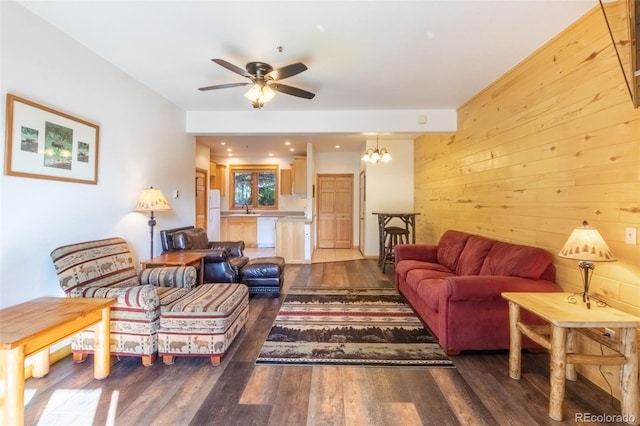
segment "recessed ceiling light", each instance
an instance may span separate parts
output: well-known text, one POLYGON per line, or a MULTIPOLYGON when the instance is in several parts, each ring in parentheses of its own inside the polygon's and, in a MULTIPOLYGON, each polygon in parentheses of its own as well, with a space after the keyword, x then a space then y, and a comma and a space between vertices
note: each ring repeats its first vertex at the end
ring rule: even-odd
POLYGON ((225 141, 221 141, 220 143, 223 147, 224 145, 225 147, 226 143, 225 141))
POLYGON ((291 143, 290 141, 285 141, 285 143, 284 144, 288 146, 292 144, 291 143))
POLYGON ((290 148, 290 149, 288 150, 292 152, 296 150, 294 148, 290 148))
POLYGON ((340 145, 336 145, 335 147, 336 149, 340 149, 340 145))
POLYGON ((227 148, 227 152, 232 152, 232 148, 227 148))
POLYGON ((272 153, 267 154, 271 157, 275 154, 272 153))
POLYGON ((316 24, 316 27, 318 31, 323 32, 325 31, 325 27, 321 24, 316 24))

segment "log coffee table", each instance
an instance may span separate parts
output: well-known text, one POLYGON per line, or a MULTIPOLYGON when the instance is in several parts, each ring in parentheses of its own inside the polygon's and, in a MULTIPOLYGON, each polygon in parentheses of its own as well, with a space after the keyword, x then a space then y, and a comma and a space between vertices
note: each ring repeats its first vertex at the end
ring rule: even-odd
POLYGON ((110 298, 67 298, 43 297, 0 310, 0 383, 5 383, 5 395, 0 400, 2 408, 1 425, 24 424, 24 361, 27 356, 33 355, 33 377, 42 377, 49 372, 49 346, 50 346, 87 328, 95 325, 94 360, 94 378, 105 379, 110 373, 110 350, 109 346, 110 326, 110 308, 117 300, 110 298))

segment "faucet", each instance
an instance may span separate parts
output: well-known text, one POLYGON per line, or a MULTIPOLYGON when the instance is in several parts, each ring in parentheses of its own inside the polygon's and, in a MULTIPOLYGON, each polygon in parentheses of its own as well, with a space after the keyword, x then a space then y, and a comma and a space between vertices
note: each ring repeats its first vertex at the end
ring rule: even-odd
POLYGON ((250 214, 249 207, 247 203, 245 203, 240 207, 245 208, 246 212, 246 214, 250 214))

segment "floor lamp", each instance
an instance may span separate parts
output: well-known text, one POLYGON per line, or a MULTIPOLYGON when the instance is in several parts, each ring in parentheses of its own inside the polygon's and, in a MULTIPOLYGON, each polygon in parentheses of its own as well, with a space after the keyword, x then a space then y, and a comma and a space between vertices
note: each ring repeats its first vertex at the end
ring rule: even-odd
POLYGON ((615 261, 616 259, 597 229, 589 227, 588 221, 584 220, 581 227, 575 228, 559 253, 559 256, 565 258, 579 260, 578 266, 582 274, 583 286, 583 301, 590 310, 589 286, 592 275, 595 268, 594 261, 615 261))
POLYGON ((171 206, 168 203, 165 197, 160 190, 151 187, 143 191, 138 200, 136 206, 135 211, 144 212, 150 212, 150 218, 148 222, 150 229, 150 258, 153 258, 154 236, 154 227, 156 223, 154 211, 162 211, 171 210, 171 206))

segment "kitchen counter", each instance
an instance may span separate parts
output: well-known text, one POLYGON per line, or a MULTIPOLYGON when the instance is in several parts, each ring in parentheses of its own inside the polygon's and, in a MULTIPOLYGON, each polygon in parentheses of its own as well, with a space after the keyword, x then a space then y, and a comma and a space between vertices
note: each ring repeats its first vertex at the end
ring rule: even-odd
POLYGON ((241 216, 246 217, 268 217, 285 218, 283 217, 291 218, 295 218, 306 219, 304 212, 296 211, 253 211, 249 214, 246 214, 244 211, 236 210, 233 211, 222 211, 220 214, 221 217, 237 217, 241 216))

